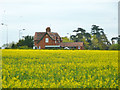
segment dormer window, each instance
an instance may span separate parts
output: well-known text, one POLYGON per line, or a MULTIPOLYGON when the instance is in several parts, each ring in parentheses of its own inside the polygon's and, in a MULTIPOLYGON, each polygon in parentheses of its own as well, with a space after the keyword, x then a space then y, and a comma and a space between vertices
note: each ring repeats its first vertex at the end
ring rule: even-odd
POLYGON ((48 37, 47 39, 46 37, 45 42, 48 43, 49 41, 48 37))

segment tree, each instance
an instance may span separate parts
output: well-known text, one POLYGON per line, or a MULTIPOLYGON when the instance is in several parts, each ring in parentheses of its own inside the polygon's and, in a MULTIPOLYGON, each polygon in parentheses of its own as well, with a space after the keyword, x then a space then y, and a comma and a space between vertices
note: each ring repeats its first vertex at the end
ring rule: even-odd
POLYGON ((88 33, 86 33, 84 34, 87 40, 87 41, 91 39, 91 35, 88 33))
POLYGON ((11 47, 12 49, 16 49, 17 47, 17 46, 14 42, 11 47))
POLYGON ((27 47, 32 48, 34 43, 33 40, 33 36, 25 36, 24 39, 20 40, 19 41, 17 44, 18 47, 23 46, 29 46, 27 47))
POLYGON ((100 32, 104 30, 101 28, 98 27, 100 26, 94 25, 93 24, 91 29, 93 29, 91 31, 92 35, 96 35, 97 38, 101 37, 100 36, 100 32))
POLYGON ((31 36, 27 36, 25 37, 25 41, 24 41, 26 46, 31 47, 33 47, 34 42, 33 41, 33 37, 31 36))
POLYGON ((103 48, 102 47, 97 38, 96 39, 96 35, 94 35, 90 38, 93 39, 91 41, 92 45, 91 43, 91 49, 95 50, 99 50, 103 48))
POLYGON ((85 36, 85 32, 87 31, 82 28, 77 28, 79 29, 72 31, 77 33, 75 34, 77 35, 71 35, 71 40, 73 40, 75 42, 81 42, 82 40, 85 36))
POLYGON ((16 45, 18 46, 16 47, 24 46, 25 44, 24 45, 24 40, 22 39, 20 40, 19 41, 16 45))
POLYGON ((77 42, 78 41, 76 37, 78 36, 75 35, 71 35, 70 38, 72 40, 75 42, 77 42))
POLYGON ((30 47, 26 46, 23 46, 19 47, 19 49, 28 49, 30 47))
POLYGON ((86 31, 86 30, 82 28, 77 28, 79 29, 72 31, 77 33, 75 34, 77 35, 71 35, 71 40, 73 40, 75 42, 84 42, 84 48, 87 49, 91 49, 91 34, 87 32, 86 31))
POLYGON ((113 37, 111 40, 113 45, 114 43, 115 45, 114 40, 117 40, 117 43, 120 44, 120 35, 117 36, 119 37, 113 37))
POLYGON ((118 44, 120 44, 120 35, 118 35, 118 44))
POLYGON ((7 47, 8 45, 7 44, 3 44, 2 47, 7 47))
POLYGON ((112 45, 111 44, 108 40, 105 33, 104 32, 104 31, 99 32, 101 33, 101 40, 108 45, 112 45))
POLYGON ((98 39, 99 46, 100 45, 103 47, 100 49, 108 49, 111 44, 108 40, 106 34, 105 34, 103 29, 102 28, 98 28, 100 27, 96 25, 92 25, 91 32, 91 34, 96 36, 96 39, 98 39))
POLYGON ((9 48, 11 48, 13 44, 16 44, 13 42, 10 43, 1 45, 3 46, 1 47, 6 47, 6 49, 9 48))
MULTIPOLYGON (((73 40, 75 42, 84 42, 84 45, 86 49, 96 49, 100 50, 104 49, 104 50, 108 49, 111 44, 108 40, 106 34, 105 34, 103 29, 96 25, 92 25, 91 32, 91 33, 86 32, 86 30, 82 28, 77 28, 79 29, 72 31, 77 33, 75 34, 77 35, 71 35, 71 40, 73 40)), ((119 41, 120 43, 120 38, 119 41)))
POLYGON ((96 25, 92 25, 91 32, 92 35, 96 35, 96 36, 100 41, 100 31, 104 31, 103 30, 102 28, 98 28, 100 27, 96 25))
POLYGON ((86 30, 82 28, 78 28, 77 32, 78 31, 79 32, 80 31, 82 35, 84 35, 86 31, 86 30))
POLYGON ((112 44, 109 48, 109 50, 120 50, 120 44, 112 44))
POLYGON ((70 39, 66 37, 62 37, 62 42, 75 42, 72 40, 68 40, 70 39))
POLYGON ((88 43, 84 37, 81 41, 84 42, 84 48, 86 49, 90 49, 89 41, 88 43))

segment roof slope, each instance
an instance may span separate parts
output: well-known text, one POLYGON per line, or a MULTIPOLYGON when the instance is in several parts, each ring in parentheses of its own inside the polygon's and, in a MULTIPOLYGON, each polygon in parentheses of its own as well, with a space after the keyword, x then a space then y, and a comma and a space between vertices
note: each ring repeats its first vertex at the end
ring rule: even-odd
POLYGON ((36 32, 34 38, 34 40, 39 40, 44 36, 46 32, 36 32))
POLYGON ((40 40, 45 36, 43 35, 47 34, 54 40, 60 40, 60 35, 59 37, 58 33, 50 32, 36 32, 34 38, 34 40, 40 40))
POLYGON ((60 46, 63 47, 74 47, 79 46, 83 46, 83 42, 64 42, 60 43, 60 46))

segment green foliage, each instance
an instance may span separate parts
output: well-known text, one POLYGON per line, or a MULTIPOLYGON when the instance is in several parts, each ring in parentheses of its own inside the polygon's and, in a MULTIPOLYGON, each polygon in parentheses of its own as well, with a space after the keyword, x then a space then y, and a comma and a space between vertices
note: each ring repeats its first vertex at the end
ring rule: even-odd
POLYGON ((5 49, 11 49, 9 47, 5 47, 5 49))
POLYGON ((20 46, 19 49, 29 49, 29 47, 27 46, 20 46))
POLYGON ((66 37, 62 37, 62 41, 63 40, 62 42, 74 42, 73 40, 68 40, 70 39, 66 37))
POLYGON ((75 42, 83 42, 84 44, 84 48, 86 49, 101 50, 107 50, 110 45, 111 45, 106 36, 106 34, 105 34, 103 29, 102 28, 98 28, 100 27, 96 25, 92 25, 91 32, 91 33, 86 32, 86 30, 82 28, 77 28, 79 29, 72 31, 77 33, 75 34, 77 35, 71 35, 71 40, 73 40, 75 42))
MULTIPOLYGON (((101 45, 105 47, 105 44, 103 43, 106 43, 106 45, 111 45, 111 44, 108 40, 105 33, 104 34, 104 30, 102 28, 98 28, 100 27, 96 25, 92 25, 91 32, 92 35, 95 35, 98 40, 98 41, 101 45)), ((106 46, 106 48, 107 48, 107 47, 106 46)), ((103 47, 103 49, 104 49, 104 48, 103 47)))
POLYGON ((19 42, 17 44, 18 47, 23 46, 29 46, 27 47, 32 48, 34 43, 33 41, 33 37, 31 36, 27 36, 25 37, 23 38, 25 39, 19 40, 19 42))
POLYGON ((120 44, 112 44, 109 48, 109 50, 120 50, 120 44))
POLYGON ((83 42, 84 42, 84 49, 89 49, 89 42, 86 41, 84 37, 83 39, 80 40, 83 42))
POLYGON ((99 50, 103 48, 102 47, 95 35, 93 35, 92 38, 91 43, 92 41, 91 49, 95 50, 99 50))
POLYGON ((119 37, 112 37, 111 42, 112 40, 112 44, 114 44, 114 40, 117 40, 117 43, 120 44, 120 35, 117 36, 119 37))
POLYGON ((17 49, 17 45, 13 43, 11 47, 13 49, 17 49))
POLYGON ((75 34, 77 35, 71 35, 70 39, 71 37, 71 41, 72 40, 75 42, 82 42, 82 39, 87 36, 86 32, 87 31, 82 28, 77 28, 79 29, 72 31, 77 33, 75 34))

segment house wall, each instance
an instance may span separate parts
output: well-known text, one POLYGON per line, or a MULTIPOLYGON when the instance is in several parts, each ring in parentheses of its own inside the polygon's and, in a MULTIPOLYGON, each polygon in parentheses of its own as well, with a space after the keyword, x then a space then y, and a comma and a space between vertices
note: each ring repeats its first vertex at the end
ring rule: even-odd
MULTIPOLYGON (((80 50, 84 50, 84 47, 82 46, 80 46, 80 50)), ((78 46, 75 48, 78 49, 78 46)))
POLYGON ((38 49, 40 45, 41 49, 45 49, 45 45, 59 45, 58 41, 56 44, 54 39, 53 41, 49 36, 50 35, 46 34, 41 41, 37 44, 36 40, 34 44, 34 45, 38 47, 38 49), (47 43, 45 42, 45 38, 48 38, 49 40, 49 42, 47 43))
POLYGON ((85 47, 81 46, 81 50, 84 50, 84 48, 85 47))

